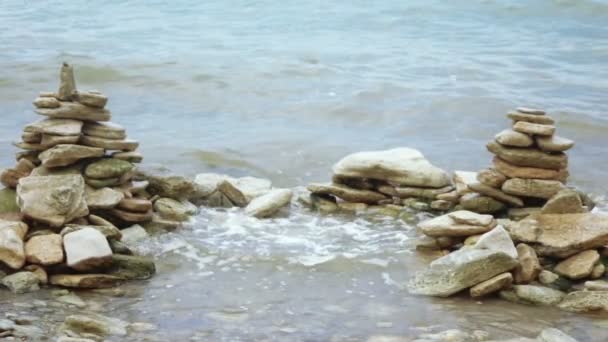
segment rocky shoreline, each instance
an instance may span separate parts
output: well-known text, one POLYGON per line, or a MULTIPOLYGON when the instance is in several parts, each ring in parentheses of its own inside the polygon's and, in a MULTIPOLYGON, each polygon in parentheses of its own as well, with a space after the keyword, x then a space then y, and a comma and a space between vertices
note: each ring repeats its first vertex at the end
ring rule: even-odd
MULTIPOLYGON (((372 212, 395 217, 403 214, 435 216, 418 224, 420 235, 416 249, 437 251, 440 256, 425 270, 412 276, 406 287, 411 294, 444 297, 466 292, 476 300, 493 296, 521 304, 555 306, 571 312, 608 312, 608 282, 605 278, 608 252, 608 216, 593 212, 594 204, 586 194, 566 185, 568 158, 565 152, 574 146, 574 142, 555 135, 554 120, 541 110, 520 107, 506 116, 514 122, 512 128, 498 133, 486 147, 494 156, 491 167, 478 172, 456 171, 452 175, 429 162, 420 151, 409 148, 362 152, 346 156, 334 165, 331 183, 310 183, 305 193, 296 193, 291 189, 274 188, 269 180, 252 177, 235 178, 228 175, 203 173, 191 179, 163 169, 138 166, 144 159, 136 150, 140 143, 127 138, 125 128, 110 122, 112 115, 106 107, 108 98, 98 91, 77 91, 72 67, 65 63, 61 69, 59 91, 42 93, 34 102, 36 113, 46 118, 24 126, 14 168, 3 170, 0 180, 6 188, 0 190, 0 283, 16 294, 36 291, 46 285, 72 289, 96 289, 113 288, 126 281, 150 279, 157 271, 152 258, 134 254, 135 246, 151 234, 176 229, 191 220, 201 206, 217 208, 239 208, 246 215, 260 219, 289 215, 289 206, 297 202, 320 214, 372 212)), ((87 316, 75 317, 66 317, 59 334, 65 342, 73 338, 99 340, 113 334, 109 318, 87 316)), ((559 330, 548 329, 538 337, 538 341, 574 341, 559 330)), ((0 319, 0 336, 19 336, 17 324, 0 319)), ((421 337, 421 340, 441 340, 463 332, 452 332, 438 337, 421 337)))

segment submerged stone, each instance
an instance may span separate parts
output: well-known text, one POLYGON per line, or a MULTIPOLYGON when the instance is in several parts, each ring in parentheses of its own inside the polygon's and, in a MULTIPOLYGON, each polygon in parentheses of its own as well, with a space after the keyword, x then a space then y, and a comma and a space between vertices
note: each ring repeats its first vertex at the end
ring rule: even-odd
POLYGON ((281 209, 290 204, 293 194, 292 190, 287 189, 274 189, 266 194, 253 199, 244 210, 249 215, 259 218, 269 217, 273 215, 281 209))
POLYGON ((32 272, 23 271, 21 272, 14 273, 1 279, 0 283, 8 288, 12 292, 16 294, 21 294, 35 291, 39 290, 39 278, 32 272))
POLYGON ((50 276, 49 282, 53 285, 71 288, 93 289, 102 288, 108 288, 116 286, 122 283, 126 279, 119 277, 106 274, 58 274, 50 276))

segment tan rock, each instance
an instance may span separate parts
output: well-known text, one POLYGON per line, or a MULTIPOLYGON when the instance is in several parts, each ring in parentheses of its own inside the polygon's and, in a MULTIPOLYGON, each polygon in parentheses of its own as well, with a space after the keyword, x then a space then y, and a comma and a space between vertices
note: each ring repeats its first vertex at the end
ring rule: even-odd
POLYGON ((531 167, 525 167, 513 165, 497 157, 496 156, 493 160, 494 169, 510 178, 539 179, 557 180, 563 182, 566 180, 569 175, 567 169, 555 170, 546 169, 531 167))
POLYGON ((114 190, 110 188, 103 188, 97 189, 87 186, 85 190, 86 201, 90 209, 110 209, 115 207, 123 200, 124 196, 122 192, 114 190))
POLYGON ((118 208, 126 211, 138 213, 146 213, 152 209, 152 203, 150 200, 137 198, 125 198, 118 203, 118 208))
POLYGON ((29 151, 44 151, 45 147, 38 143, 15 142, 14 142, 13 141, 13 145, 18 148, 21 149, 29 151))
POLYGON ((139 213, 131 212, 114 208, 110 211, 112 215, 121 220, 132 223, 137 223, 151 221, 153 213, 152 210, 145 213, 139 213))
POLYGON ((33 104, 38 108, 56 108, 60 106, 60 102, 55 98, 51 97, 39 97, 34 100, 33 104))
POLYGON ((430 203, 430 208, 434 210, 441 211, 447 211, 454 207, 454 202, 443 200, 435 200, 430 203))
POLYGON ((460 205, 463 209, 483 214, 500 212, 506 208, 505 204, 491 197, 487 196, 483 196, 479 194, 475 193, 469 193, 464 195, 460 199, 460 205))
POLYGON ((135 151, 131 151, 129 152, 114 152, 111 154, 112 158, 116 159, 123 160, 133 163, 138 163, 142 162, 144 156, 140 153, 135 151))
POLYGON ((169 198, 160 198, 154 202, 154 211, 160 215, 163 219, 175 221, 184 221, 188 220, 190 216, 194 214, 196 209, 194 208, 186 202, 182 202, 169 198))
POLYGON ((23 132, 21 136, 23 142, 27 143, 36 144, 40 144, 42 137, 43 136, 39 133, 29 132, 23 132))
POLYGON ((38 265, 30 264, 32 265, 28 265, 23 268, 24 270, 33 273, 38 279, 40 284, 44 284, 44 285, 48 284, 48 275, 45 269, 38 265))
POLYGON ((584 207, 581 199, 577 191, 570 189, 561 190, 548 200, 546 204, 543 207, 541 211, 544 214, 555 214, 578 213, 583 213, 587 211, 584 207))
POLYGON ((332 195, 340 198, 346 201, 351 202, 375 204, 382 200, 387 199, 386 195, 370 190, 362 190, 350 188, 346 186, 337 184, 326 184, 312 183, 307 188, 312 194, 323 195, 332 195))
POLYGON ((25 245, 25 250, 26 258, 29 263, 47 266, 61 263, 64 258, 62 237, 58 234, 48 234, 46 235, 34 236, 27 241, 25 245))
POLYGON ((533 214, 539 213, 541 212, 541 208, 535 207, 525 207, 523 208, 512 208, 508 210, 507 214, 508 218, 512 220, 517 221, 521 220, 533 214))
POLYGON ((109 122, 99 123, 101 122, 86 122, 82 129, 82 133, 89 136, 96 137, 105 138, 103 139, 123 140, 127 138, 125 129, 121 126, 117 124, 109 122))
POLYGON ((42 134, 41 138, 40 145, 46 148, 49 148, 61 144, 74 144, 78 142, 80 137, 79 135, 69 136, 62 136, 56 135, 42 134))
POLYGON ((91 228, 96 230, 103 234, 107 239, 118 240, 122 240, 122 234, 120 230, 112 224, 104 223, 101 225, 89 225, 87 221, 82 223, 74 224, 68 224, 61 230, 60 235, 62 236, 87 228, 91 228))
POLYGON ((36 113, 42 115, 52 118, 56 118, 73 119, 85 121, 109 121, 111 118, 111 113, 107 110, 86 106, 76 102, 60 102, 61 106, 57 108, 47 109, 40 108, 35 110, 36 113))
POLYGON ((521 113, 513 112, 511 112, 506 116, 516 122, 526 122, 542 124, 550 125, 554 124, 554 120, 551 117, 543 115, 544 116, 533 115, 521 113))
POLYGON ((250 202, 240 189, 233 185, 231 181, 227 180, 224 180, 217 185, 217 189, 221 192, 233 203, 237 206, 241 207, 245 207, 250 202))
POLYGON ((404 198, 415 197, 419 198, 434 199, 441 194, 450 192, 454 190, 453 186, 449 185, 441 188, 431 188, 409 187, 396 187, 395 190, 397 194, 397 197, 404 198))
POLYGON ((519 196, 539 198, 548 199, 552 197, 565 187, 561 182, 553 180, 528 179, 516 178, 512 178, 505 182, 502 187, 502 191, 510 195, 519 196))
POLYGON ((507 194, 502 191, 480 183, 469 184, 470 189, 476 192, 493 198, 497 200, 511 205, 517 207, 523 207, 523 202, 520 198, 507 194))
POLYGON ((93 225, 98 226, 116 227, 114 225, 105 219, 99 216, 95 215, 89 215, 88 217, 88 221, 93 225))
POLYGON ((507 272, 498 275, 474 286, 470 288, 470 296, 474 298, 482 297, 510 287, 512 283, 513 279, 512 274, 507 272))
POLYGON ((56 95, 58 100, 67 101, 71 100, 73 92, 76 90, 76 86, 74 77, 73 68, 69 64, 64 62, 61 69, 60 76, 60 82, 59 89, 56 95))
POLYGON ((484 215, 469 211, 463 210, 459 210, 447 214, 451 219, 460 224, 464 224, 482 226, 493 226, 497 225, 492 215, 484 215))
POLYGON ((479 172, 477 176, 477 180, 482 184, 495 188, 500 189, 502 185, 507 179, 507 177, 493 168, 489 168, 483 170, 479 172))
POLYGON ((514 277, 515 283, 520 284, 527 284, 535 280, 538 276, 542 270, 539 260, 534 249, 528 245, 523 243, 519 243, 516 248, 518 253, 518 258, 519 264, 514 271, 514 277))
POLYGON ((106 96, 97 92, 81 92, 77 91, 73 93, 73 99, 78 102, 84 105, 97 108, 104 108, 107 103, 108 99, 106 96))
POLYGON ((544 151, 551 152, 562 152, 568 150, 574 146, 574 141, 554 135, 550 136, 536 137, 536 142, 540 149, 544 151))
POLYGON ((468 187, 468 185, 478 182, 477 179, 477 172, 465 171, 454 171, 453 180, 457 193, 462 196, 467 193, 471 193, 471 191, 468 187))
POLYGON ((25 256, 23 243, 22 239, 15 230, 7 228, 4 220, 0 223, 0 262, 1 262, 14 269, 20 269, 25 263, 25 256))
POLYGON ((83 122, 79 120, 69 119, 63 119, 45 118, 29 124, 24 127, 24 132, 64 136, 71 136, 80 135, 83 126, 83 122))
POLYGON ((38 156, 42 162, 42 165, 49 168, 71 165, 83 159, 101 157, 105 154, 103 148, 98 148, 69 144, 59 144, 43 152, 38 156))
POLYGON ((551 154, 532 148, 509 148, 501 145, 491 140, 486 146, 489 152, 494 154, 501 159, 517 166, 523 166, 559 170, 567 168, 568 164, 568 157, 563 153, 557 153, 551 154))
POLYGON ((572 256, 558 263, 554 270, 558 274, 573 280, 583 279, 584 278, 589 277, 595 267, 599 261, 600 257, 599 253, 595 250, 588 250, 572 256))
POLYGON ((545 111, 541 109, 528 107, 521 106, 517 108, 516 107, 516 111, 520 113, 526 114, 539 115, 545 115, 546 113, 545 111))
POLYGON ((605 274, 606 268, 604 264, 600 263, 598 263, 593 269, 590 275, 590 278, 593 279, 597 279, 601 278, 605 274))
POLYGON ((514 131, 510 129, 507 129, 502 131, 495 136, 495 141, 502 145, 506 146, 519 147, 528 147, 534 144, 534 139, 528 135, 523 133, 514 131))
POLYGON ((116 286, 125 280, 122 278, 105 274, 57 274, 50 277, 50 283, 53 285, 71 288, 93 289, 98 288, 108 288, 116 286))
POLYGON ((485 226, 459 223, 452 218, 449 213, 420 223, 418 224, 418 228, 422 230, 424 234, 433 237, 440 237, 444 236, 451 237, 463 237, 485 233, 493 229, 497 224, 494 219, 490 224, 485 226))
POLYGON ((602 280, 595 280, 591 281, 585 281, 584 286, 585 290, 592 291, 608 291, 608 281, 602 280))
POLYGON ((524 121, 518 121, 514 123, 513 128, 515 131, 523 133, 532 135, 547 136, 552 136, 555 132, 555 126, 528 122, 524 121))
POLYGON ((17 164, 14 168, 5 169, 0 175, 0 182, 4 185, 9 188, 16 188, 20 178, 26 177, 30 175, 35 166, 32 162, 26 159, 20 159, 17 164))
POLYGON ((456 203, 459 201, 460 197, 460 196, 457 191, 452 191, 450 192, 437 195, 437 200, 443 200, 452 202, 456 203))
POLYGON ((86 135, 82 135, 80 141, 80 143, 86 146, 97 147, 102 148, 108 150, 133 151, 139 146, 139 142, 130 139, 124 140, 118 140, 108 139, 96 137, 86 135))

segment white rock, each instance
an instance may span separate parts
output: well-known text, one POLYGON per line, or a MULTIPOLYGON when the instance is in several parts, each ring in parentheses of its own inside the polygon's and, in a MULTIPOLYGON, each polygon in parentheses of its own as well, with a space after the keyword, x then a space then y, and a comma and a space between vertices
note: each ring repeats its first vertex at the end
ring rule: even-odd
POLYGON ((293 195, 292 191, 288 189, 275 189, 259 197, 254 198, 245 209, 245 212, 249 215, 254 216, 259 218, 271 216, 283 207, 289 204, 293 195))
POLYGON ((111 260, 112 256, 112 251, 106 238, 101 232, 93 228, 88 227, 66 234, 63 238, 67 262, 68 266, 80 271, 89 271, 108 264, 111 260))
POLYGON ((485 249, 497 251, 501 251, 506 254, 515 259, 519 258, 518 257, 518 253, 516 248, 511 238, 507 232, 503 227, 499 225, 490 231, 482 235, 474 246, 477 249, 485 249))

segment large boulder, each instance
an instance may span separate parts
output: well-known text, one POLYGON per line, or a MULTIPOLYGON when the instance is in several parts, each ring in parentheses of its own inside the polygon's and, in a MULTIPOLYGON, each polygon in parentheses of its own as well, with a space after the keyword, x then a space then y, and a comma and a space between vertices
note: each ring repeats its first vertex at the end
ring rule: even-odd
POLYGON ((249 215, 259 218, 267 217, 271 216, 281 209, 289 204, 293 195, 292 191, 288 189, 274 189, 264 195, 257 197, 251 201, 245 209, 245 212, 249 215))
POLYGON ((535 249, 539 255, 561 257, 567 257, 582 251, 601 247, 608 244, 608 216, 604 215, 588 213, 582 213, 580 214, 542 214, 532 215, 518 222, 514 223, 510 229, 511 236, 515 240, 531 244, 535 249))
POLYGON ((407 287, 410 293, 414 294, 446 297, 487 280, 499 274, 509 271, 517 266, 517 253, 507 233, 502 227, 498 227, 483 235, 474 246, 458 250, 432 262, 427 270, 416 273, 412 279, 408 282, 407 287))
POLYGON ((70 267, 79 271, 88 271, 97 269, 109 265, 112 259, 112 251, 106 238, 101 232, 93 228, 88 227, 67 234, 63 237, 63 241, 66 255, 67 265, 70 267))
POLYGON ((46 223, 54 227, 59 227, 66 223, 80 217, 86 216, 89 211, 86 203, 84 189, 84 181, 81 175, 63 175, 61 176, 32 176, 20 179, 17 189, 17 201, 22 213, 26 216, 38 221, 46 223))
POLYGON ((433 165, 424 157, 422 153, 414 149, 408 148, 396 148, 392 150, 359 152, 347 156, 334 165, 333 170, 334 175, 346 177, 368 178, 386 181, 399 185, 437 188, 446 186, 450 184, 450 180, 448 174, 443 170, 433 165))

